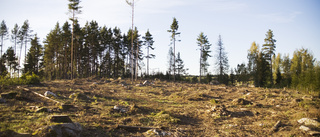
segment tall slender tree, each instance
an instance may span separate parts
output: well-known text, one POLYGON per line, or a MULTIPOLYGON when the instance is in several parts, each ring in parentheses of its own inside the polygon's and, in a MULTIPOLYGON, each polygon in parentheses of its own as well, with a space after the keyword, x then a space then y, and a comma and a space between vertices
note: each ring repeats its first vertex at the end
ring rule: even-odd
MULTIPOLYGON (((131 30, 135 29, 134 28, 134 12, 135 4, 135 0, 132 0, 130 3, 130 0, 126 0, 127 3, 130 7, 131 5, 132 11, 132 23, 131 30)), ((134 75, 133 70, 134 67, 133 62, 133 54, 131 54, 131 79, 133 82, 133 73, 134 75)), ((131 53, 133 53, 133 48, 134 50, 133 45, 134 41, 133 37, 134 39, 133 33, 131 33, 131 51, 132 49, 131 53)))
MULTIPOLYGON (((171 29, 166 31, 171 33, 171 39, 173 46, 173 60, 175 60, 175 46, 177 44, 175 44, 177 40, 176 41, 176 36, 181 34, 180 33, 179 31, 178 33, 178 29, 179 27, 178 22, 174 16, 173 21, 170 27, 170 28, 171 29)), ((175 65, 175 61, 173 63, 173 79, 175 82, 175 67, 176 69, 175 65)), ((178 41, 180 41, 179 39, 178 41)))
POLYGON ((174 58, 173 48, 171 47, 170 46, 168 53, 168 78, 170 81, 170 76, 172 75, 173 69, 173 63, 175 62, 173 58, 174 58))
POLYGON ((197 39, 197 43, 199 47, 200 45, 200 70, 199 81, 201 84, 201 77, 203 72, 204 76, 207 72, 207 71, 209 64, 207 61, 208 57, 211 57, 210 52, 211 52, 210 49, 211 45, 208 40, 206 34, 205 36, 203 32, 201 32, 197 39))
POLYGON ((74 53, 73 55, 74 51, 74 28, 76 20, 76 14, 80 14, 81 12, 81 10, 79 10, 83 7, 79 6, 79 5, 81 1, 79 0, 69 0, 70 3, 68 5, 69 13, 71 13, 72 17, 70 19, 72 22, 72 29, 71 46, 71 79, 75 78, 74 77, 73 74, 74 76, 74 53))
POLYGON ((267 61, 269 61, 270 67, 270 69, 269 67, 271 73, 270 76, 270 80, 271 84, 273 84, 272 69, 272 56, 274 56, 275 49, 276 47, 276 43, 275 45, 276 40, 274 38, 273 32, 270 28, 267 32, 266 37, 264 40, 265 41, 265 45, 264 43, 262 47, 262 52, 263 52, 267 61))
POLYGON ((154 50, 153 44, 154 42, 153 38, 150 32, 148 31, 150 30, 148 30, 145 35, 146 36, 142 37, 144 39, 143 44, 146 46, 147 50, 147 56, 145 56, 147 59, 147 74, 149 77, 149 60, 150 58, 154 58, 156 56, 153 54, 149 54, 149 49, 154 50))
POLYGON ((221 35, 219 35, 217 46, 216 55, 216 63, 215 63, 218 68, 218 75, 219 73, 218 81, 224 83, 226 83, 226 79, 225 81, 224 76, 227 72, 229 68, 228 59, 227 52, 226 54, 225 49, 222 42, 221 35))
POLYGON ((2 56, 2 52, 4 40, 7 38, 8 34, 8 29, 4 20, 2 20, 0 28, 0 32, 1 42, 1 46, 0 44, 1 48, 1 52, 0 57, 2 56))
POLYGON ((17 53, 16 47, 18 40, 19 34, 19 30, 20 28, 16 23, 14 27, 11 31, 11 41, 13 42, 15 47, 14 48, 14 52, 17 53))

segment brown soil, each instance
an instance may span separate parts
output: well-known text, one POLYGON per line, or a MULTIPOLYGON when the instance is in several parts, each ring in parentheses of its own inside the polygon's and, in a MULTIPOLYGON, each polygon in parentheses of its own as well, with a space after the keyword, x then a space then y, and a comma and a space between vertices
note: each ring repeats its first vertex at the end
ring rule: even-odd
POLYGON ((51 125, 49 117, 53 115, 68 115, 73 122, 77 122, 81 124, 83 128, 81 136, 142 136, 147 135, 140 130, 135 130, 137 126, 142 129, 157 128, 172 134, 169 136, 308 136, 308 134, 300 130, 297 120, 305 117, 320 120, 320 98, 311 93, 309 95, 299 91, 282 89, 249 88, 247 87, 228 87, 216 85, 177 83, 155 80, 150 81, 147 85, 142 85, 143 81, 139 81, 131 83, 129 80, 78 79, 76 80, 65 80, 45 82, 37 86, 20 86, 19 88, 11 86, 2 87, 0 93, 5 93, 14 92, 18 93, 14 99, 6 99, 6 103, 0 103, 0 127, 1 131, 7 131, 12 130, 19 133, 24 133, 37 134, 38 129, 51 125), (50 97, 50 98, 63 103, 60 104, 41 97, 31 92, 36 92, 43 95, 47 91, 51 91, 59 97, 50 97), (51 111, 36 113, 36 108, 43 108, 47 108, 51 111), (72 107, 62 110, 62 104, 70 104, 72 107), (282 121, 275 131, 274 126, 279 121, 282 121), (130 127, 130 130, 123 128, 118 127, 130 127))

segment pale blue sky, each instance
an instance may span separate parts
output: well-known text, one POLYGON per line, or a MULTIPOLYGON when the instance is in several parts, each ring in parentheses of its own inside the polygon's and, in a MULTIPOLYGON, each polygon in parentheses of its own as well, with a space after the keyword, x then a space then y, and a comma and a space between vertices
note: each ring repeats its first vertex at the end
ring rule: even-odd
MULTIPOLYGON (((269 28, 274 31, 276 41, 276 53, 288 54, 292 57, 293 52, 302 47, 307 48, 312 51, 315 57, 319 60, 320 42, 320 0, 138 0, 135 9, 135 23, 142 36, 149 29, 155 40, 154 45, 156 49, 153 52, 157 57, 150 62, 150 68, 164 72, 167 68, 167 57, 170 41, 170 35, 167 31, 171 25, 173 17, 176 17, 179 22, 179 30, 181 34, 179 38, 182 41, 176 44, 176 51, 180 52, 186 68, 189 68, 189 74, 199 74, 199 51, 196 42, 197 36, 202 32, 207 35, 209 40, 212 45, 212 54, 215 54, 216 45, 219 33, 222 37, 225 48, 228 53, 230 67, 234 68, 236 65, 247 61, 247 51, 250 47, 252 42, 256 41, 261 47, 264 42, 265 35, 269 28)), ((0 0, 0 20, 5 20, 10 32, 16 22, 20 27, 27 18, 29 20, 30 26, 42 41, 58 21, 62 25, 68 18, 68 0, 0 0)), ((83 13, 79 15, 80 25, 84 26, 86 21, 96 20, 100 26, 106 25, 108 27, 120 27, 122 31, 126 33, 131 26, 131 8, 126 4, 125 0, 82 0, 81 4, 83 13)), ((215 60, 213 57, 209 59, 210 66, 209 71, 213 73, 215 60)), ((4 47, 4 50, 13 44, 7 40, 4 47)))

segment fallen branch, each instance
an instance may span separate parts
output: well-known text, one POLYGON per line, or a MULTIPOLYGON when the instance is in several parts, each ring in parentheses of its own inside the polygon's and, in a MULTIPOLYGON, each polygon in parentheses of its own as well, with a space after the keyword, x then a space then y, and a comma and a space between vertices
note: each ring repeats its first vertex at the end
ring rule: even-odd
MULTIPOLYGON (((39 93, 32 91, 30 91, 30 90, 26 88, 21 88, 25 91, 31 92, 41 97, 54 102, 59 104, 63 104, 62 103, 58 101, 45 96, 39 93)), ((18 88, 19 88, 19 87, 18 86, 18 88)))
POLYGON ((118 124, 117 129, 123 129, 129 132, 145 132, 151 129, 159 129, 161 128, 148 127, 134 126, 127 126, 123 125, 119 125, 118 124))
POLYGON ((279 120, 274 126, 272 129, 273 132, 277 132, 279 128, 281 125, 281 121, 279 120))

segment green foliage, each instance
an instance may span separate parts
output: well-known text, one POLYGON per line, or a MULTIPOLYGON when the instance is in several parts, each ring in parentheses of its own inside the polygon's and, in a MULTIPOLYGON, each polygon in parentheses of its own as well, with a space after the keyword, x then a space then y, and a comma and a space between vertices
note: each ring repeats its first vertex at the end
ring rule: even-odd
POLYGON ((37 75, 33 73, 32 74, 28 73, 26 73, 22 75, 21 78, 23 80, 23 84, 39 84, 40 83, 40 79, 38 75, 37 77, 37 75))

